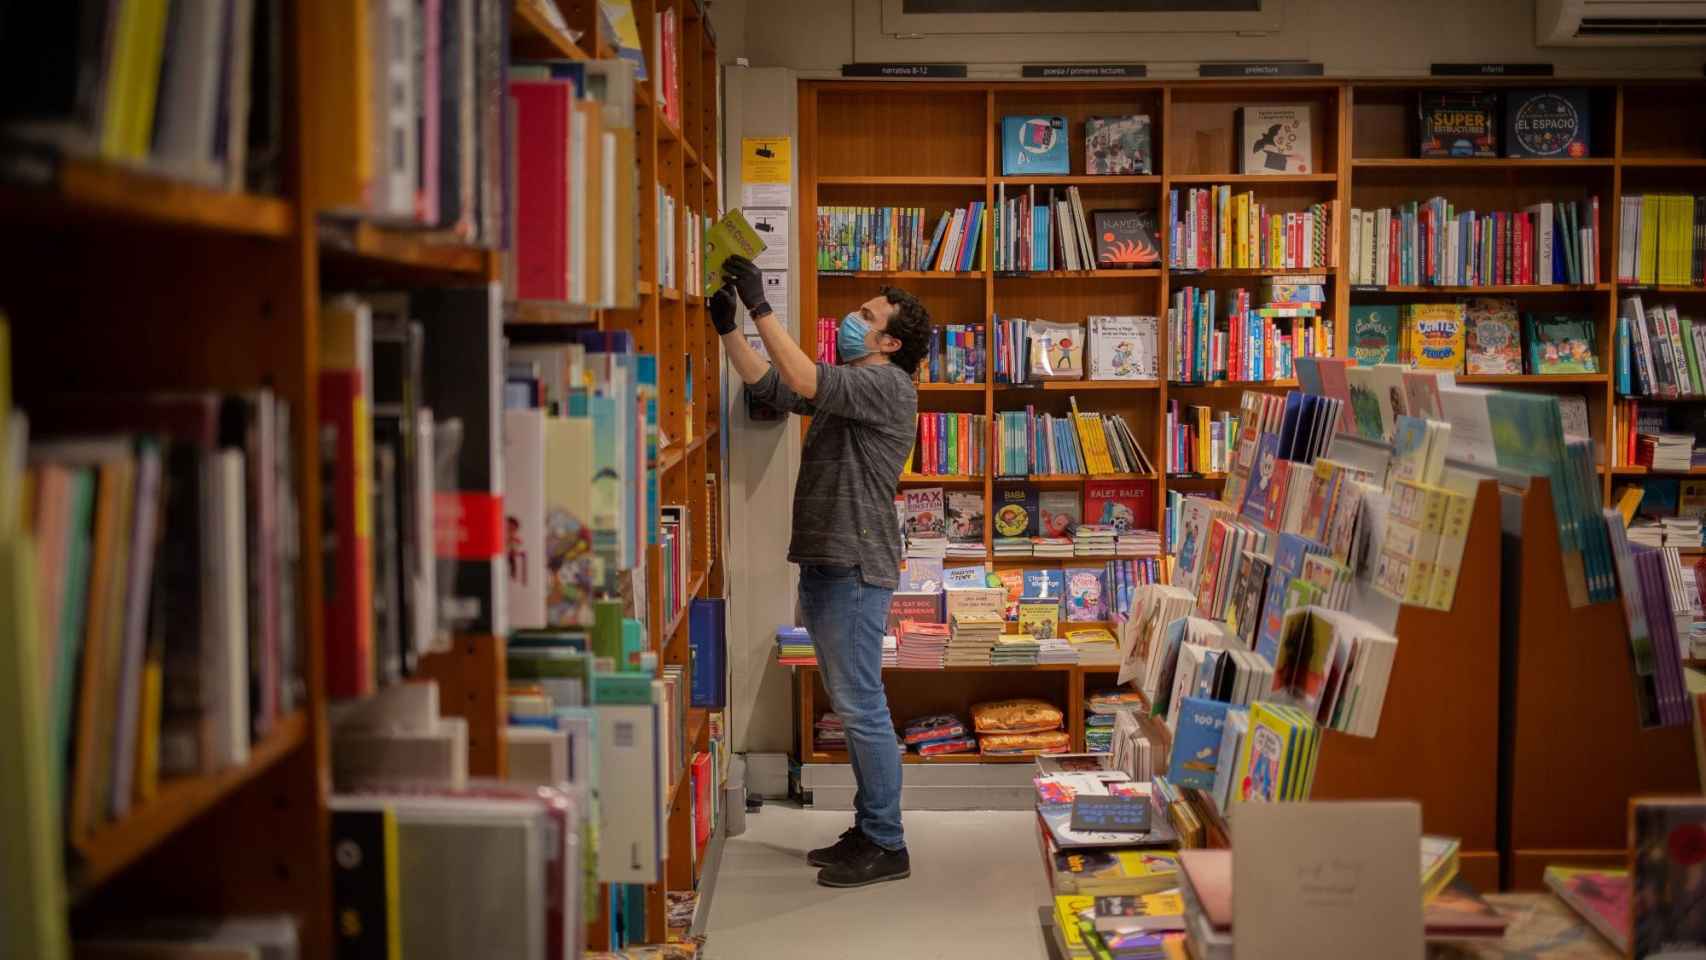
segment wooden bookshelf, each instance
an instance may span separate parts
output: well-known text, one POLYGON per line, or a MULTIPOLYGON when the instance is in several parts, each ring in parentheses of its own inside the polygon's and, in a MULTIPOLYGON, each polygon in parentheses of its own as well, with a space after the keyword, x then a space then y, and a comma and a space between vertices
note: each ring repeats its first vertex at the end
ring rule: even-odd
POLYGON ((90 225, 111 224, 158 228, 166 227, 220 234, 287 239, 297 230, 294 206, 284 198, 226 191, 167 178, 128 167, 85 158, 68 157, 56 162, 47 182, 37 187, 9 186, 0 189, 0 210, 20 221, 63 223, 68 220, 90 225))

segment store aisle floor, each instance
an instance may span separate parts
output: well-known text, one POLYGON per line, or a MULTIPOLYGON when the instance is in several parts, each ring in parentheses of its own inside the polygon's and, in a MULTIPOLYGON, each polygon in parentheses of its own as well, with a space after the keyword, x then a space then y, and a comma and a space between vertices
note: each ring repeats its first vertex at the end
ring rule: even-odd
POLYGON ((866 960, 883 957, 898 960, 1037 960, 1045 955, 1036 909, 1047 901, 1047 889, 1039 859, 1033 813, 1018 811, 908 812, 904 817, 913 870, 910 879, 841 891, 816 885, 816 869, 803 862, 806 850, 832 842, 851 823, 849 812, 806 810, 793 805, 767 804, 760 813, 747 816, 745 834, 726 840, 706 931, 708 960, 866 960))

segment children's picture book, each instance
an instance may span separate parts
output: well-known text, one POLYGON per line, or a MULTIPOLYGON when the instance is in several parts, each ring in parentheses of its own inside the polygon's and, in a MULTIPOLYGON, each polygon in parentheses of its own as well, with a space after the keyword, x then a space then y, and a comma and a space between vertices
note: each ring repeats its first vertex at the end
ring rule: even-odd
POLYGON ((1157 318, 1153 316, 1092 316, 1087 317, 1088 345, 1088 374, 1090 380, 1148 380, 1157 378, 1157 318))
POLYGON ((1505 136, 1505 156, 1515 158, 1578 159, 1590 157, 1591 108, 1586 88, 1513 89, 1504 92, 1505 136))
POLYGON ((1058 603, 1066 594, 1066 576, 1064 570, 1048 568, 1023 570, 1023 587, 1022 598, 1030 600, 1043 599, 1053 600, 1058 603))
POLYGON ((1408 354, 1412 368, 1440 370, 1455 373, 1461 371, 1463 364, 1465 336, 1465 309, 1461 303, 1410 304, 1405 311, 1405 328, 1409 343, 1408 354))
POLYGON ((904 561, 900 579, 900 591, 910 593, 938 593, 943 589, 944 569, 941 558, 911 557, 904 561))
POLYGON ((1265 519, 1274 476, 1279 466, 1279 437, 1272 433, 1263 433, 1259 439, 1255 463, 1242 507, 1242 512, 1245 517, 1260 524, 1265 519))
POLYGON ((1307 104, 1260 104, 1239 107, 1235 121, 1240 157, 1240 172, 1246 174, 1306 174, 1315 172, 1312 163, 1312 107, 1307 104))
POLYGON ((987 589, 987 570, 982 564, 976 565, 963 565, 942 568, 943 589, 987 589))
POLYGON ((1531 371, 1536 374, 1560 374, 1599 373, 1595 346, 1594 323, 1589 317, 1566 314, 1531 314, 1525 316, 1529 341, 1529 359, 1531 371))
POLYGON ((1498 156, 1498 97, 1496 93, 1472 91, 1424 91, 1420 96, 1420 157, 1475 157, 1488 158, 1498 156))
POLYGON ((1627 869, 1606 869, 1578 868, 1554 865, 1545 867, 1544 880, 1547 886, 1567 905, 1579 915, 1615 948, 1619 956, 1627 954, 1630 934, 1630 877, 1627 869))
POLYGON ((1067 622, 1099 621, 1106 618, 1104 569, 1100 567, 1087 568, 1069 568, 1065 570, 1066 588, 1065 606, 1067 622))
POLYGON ((705 231, 703 263, 704 271, 702 288, 708 297, 722 288, 726 279, 722 267, 727 258, 737 254, 754 261, 768 248, 762 238, 750 224, 739 207, 728 209, 722 219, 710 225, 705 231))
POLYGON ((1154 210, 1095 210, 1092 215, 1095 236, 1096 264, 1098 268, 1129 267, 1159 263, 1159 245, 1157 239, 1156 218, 1154 210))
POLYGON ((1068 149, 1068 124, 1063 116, 1006 116, 1002 122, 1002 175, 1062 175, 1070 173, 1068 149))
POLYGON ((1372 305, 1358 304, 1350 306, 1350 348, 1352 357, 1358 366, 1374 366, 1378 363, 1399 363, 1400 333, 1398 309, 1395 305, 1372 305))
POLYGON ((1064 380, 1083 379, 1083 366, 1084 329, 1077 324, 1052 322, 1045 320, 1033 320, 1027 326, 1030 360, 1029 377, 1039 380, 1064 380))
POLYGON ((908 537, 945 536, 946 519, 945 515, 943 487, 928 487, 905 490, 905 532, 908 537))
POLYGON ((1219 753, 1227 711, 1230 705, 1224 702, 1196 697, 1185 697, 1179 705, 1179 718, 1167 775, 1174 786, 1213 789, 1219 763, 1219 753))
POLYGON ((1056 600, 1021 599, 1019 603, 1018 621, 1020 632, 1027 634, 1038 640, 1059 638, 1060 602, 1056 600))
POLYGON ((992 571, 990 577, 995 581, 989 585, 1003 590, 1006 605, 1005 618, 1010 621, 1016 621, 1018 617, 1019 604, 1023 589, 1023 569, 1007 568, 997 571, 992 571))
POLYGON ((1522 356, 1519 317, 1516 302, 1512 298, 1473 298, 1466 306, 1466 344, 1465 367, 1468 374, 1522 374, 1522 356))
POLYGON ((1146 115, 1125 115, 1127 116, 1089 117, 1085 119, 1085 172, 1089 175, 1143 175, 1152 173, 1152 149, 1151 118, 1146 115))
POLYGON ((1642 799, 1631 802, 1631 955, 1636 958, 1706 956, 1706 825, 1706 800, 1697 797, 1682 799, 1642 799))
POLYGON ((1040 517, 1039 537, 1070 537, 1081 521, 1079 494, 1074 490, 1044 490, 1037 495, 1040 517))
POLYGON ((1036 536, 1038 529, 1037 521, 1038 507, 1037 491, 1029 486, 1017 488, 1003 488, 998 493, 999 504, 994 517, 995 532, 998 536, 1011 538, 1036 536))
POLYGON ((984 501, 981 491, 951 490, 946 493, 946 536, 952 542, 963 543, 982 542, 984 518, 984 501))
POLYGON ((1140 480, 1087 480, 1084 485, 1084 522, 1111 527, 1120 533, 1138 529, 1154 529, 1154 481, 1140 480))
POLYGON ((1381 408, 1377 393, 1379 388, 1376 382, 1374 367, 1353 367, 1346 370, 1350 399, 1350 404, 1356 433, 1365 439, 1376 440, 1383 439, 1381 408))

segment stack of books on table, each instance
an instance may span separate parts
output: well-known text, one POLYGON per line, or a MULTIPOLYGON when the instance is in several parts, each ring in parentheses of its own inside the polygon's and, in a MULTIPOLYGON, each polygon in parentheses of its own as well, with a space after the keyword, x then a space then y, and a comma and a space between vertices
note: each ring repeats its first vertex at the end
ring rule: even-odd
POLYGON ((1701 524, 1699 518, 1663 517, 1654 522, 1637 522, 1628 527, 1627 535, 1630 543, 1648 547, 1698 548, 1701 543, 1701 524))
POLYGON ((998 537, 994 539, 993 549, 994 557, 999 558, 1030 557, 1034 555, 1033 544, 1029 538, 1021 537, 998 537))
POLYGON ((981 541, 960 541, 948 540, 943 555, 947 559, 983 560, 985 553, 985 549, 981 541))
MULTIPOLYGON (((1689 434, 1664 432, 1656 435, 1650 466, 1655 471, 1687 471, 1693 466, 1693 436, 1689 434)), ((1638 439, 1643 443, 1646 439, 1646 434, 1638 439)))
POLYGON ((941 559, 947 555, 949 547, 947 538, 939 534, 930 534, 910 533, 906 539, 906 557, 911 558, 941 559))
POLYGON ((1037 660, 1038 664, 1075 664, 1079 662, 1078 652, 1069 641, 1060 637, 1037 638, 1038 647, 1037 660))
POLYGON ((945 624, 920 622, 908 620, 900 622, 897 636, 898 644, 897 665, 901 667, 937 669, 942 668, 949 636, 949 627, 945 624))
POLYGON ((1072 539, 1065 537, 1032 537, 1033 556, 1040 558, 1070 558, 1074 556, 1074 543, 1072 539))
POLYGON ((1146 711, 1147 707, 1140 694, 1133 690, 1117 687, 1092 693, 1086 700, 1086 749, 1094 753, 1111 753, 1115 727, 1120 715, 1137 711, 1146 711))
POLYGON ((882 656, 882 667, 887 668, 898 666, 899 645, 898 638, 893 635, 885 635, 883 639, 882 656))
POLYGON ((777 630, 777 661, 780 666, 817 666, 815 647, 807 630, 802 627, 784 627, 777 630))
POLYGON ((1080 557, 1111 557, 1116 555, 1116 542, 1117 534, 1114 527, 1100 524, 1079 524, 1073 535, 1073 555, 1080 557))
POLYGON ((1040 642, 1028 634, 1000 634, 990 653, 989 662, 993 665, 1033 665, 1039 662, 1040 642))
POLYGON ((1086 666, 1119 666, 1120 656, 1115 637, 1107 628, 1097 626, 1065 630, 1066 638, 1076 652, 1078 664, 1086 666))
POLYGON ((814 722, 814 742, 816 750, 823 752, 846 750, 846 736, 842 720, 837 713, 827 712, 814 722))
POLYGON ((982 613, 955 613, 951 619, 950 634, 944 661, 945 666, 975 666, 988 665, 991 661, 993 648, 1003 629, 1003 619, 994 615, 982 613))
POLYGON ((1115 555, 1122 558, 1135 557, 1158 557, 1161 552, 1161 541, 1159 532, 1154 530, 1135 529, 1118 532, 1115 537, 1115 555))

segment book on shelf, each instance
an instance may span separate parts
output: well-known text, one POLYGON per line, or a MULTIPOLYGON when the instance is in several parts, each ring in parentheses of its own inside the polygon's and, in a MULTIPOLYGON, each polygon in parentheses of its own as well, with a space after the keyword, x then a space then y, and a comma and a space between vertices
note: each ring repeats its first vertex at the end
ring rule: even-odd
POLYGON ((1298 270, 1335 266, 1338 258, 1337 200, 1312 203, 1300 211, 1267 206, 1252 190, 1234 194, 1229 184, 1198 188, 1174 189, 1169 194, 1170 267, 1177 270, 1243 269, 1248 268, 1298 270))
POLYGON ((1600 204, 1597 194, 1535 203, 1520 210, 1477 211, 1461 209, 1442 196, 1375 209, 1350 209, 1350 283, 1361 286, 1453 286, 1599 284, 1600 204))
POLYGON ((1157 261, 1153 213, 1149 211, 1090 211, 1089 217, 1077 186, 1039 191, 1035 184, 1015 188, 1011 199, 1005 182, 996 185, 996 214, 992 221, 993 269, 1006 273, 1060 270, 1096 270, 1105 267, 1122 268, 1157 261), (1108 217, 1109 234, 1102 235, 1100 222, 1108 217), (1099 224, 1093 233, 1092 220, 1099 224))
POLYGON ((1174 292, 1168 315, 1172 365, 1168 378, 1179 383, 1287 379, 1294 376, 1297 358, 1330 356, 1334 346, 1333 324, 1325 308, 1325 277, 1313 276, 1299 283, 1268 279, 1260 290, 1261 304, 1257 305, 1248 289, 1225 291, 1187 286, 1174 292), (1222 303, 1225 307, 1225 317, 1219 316, 1222 303))
POLYGON ((730 256, 739 255, 753 261, 768 248, 763 238, 752 226, 740 208, 731 208, 721 217, 704 230, 702 244, 697 240, 698 234, 688 233, 690 248, 703 250, 699 261, 702 267, 701 289, 707 296, 716 293, 728 282, 722 268, 730 256))
MULTIPOLYGON (((4 45, 10 61, 19 64, 17 92, 0 121, 9 138, 66 156, 93 158, 220 190, 276 194, 281 188, 284 29, 277 3, 253 2, 175 11, 158 4, 137 10, 55 8, 19 21, 4 45)), ((400 120, 411 131, 409 140, 386 158, 401 168, 398 180, 405 204, 412 209, 418 184, 413 122, 420 90, 407 66, 400 77, 392 69, 415 56, 412 47, 391 52, 376 38, 373 58, 351 57, 355 67, 378 82, 392 111, 369 106, 345 116, 363 121, 339 133, 345 141, 372 136, 384 124, 400 120)), ((394 16, 364 9, 356 17, 394 16)))
POLYGON ((1069 416, 1037 411, 1033 405, 1017 411, 997 411, 997 437, 994 464, 996 475, 1006 477, 1070 474, 1099 476, 1110 474, 1150 473, 1154 468, 1122 414, 1080 411, 1073 396, 1069 416))
POLYGON ((1497 93, 1469 90, 1424 91, 1420 92, 1418 107, 1419 137, 1419 156, 1426 158, 1492 158, 1499 156, 1499 102, 1497 93))
POLYGON ((37 544, 42 601, 31 645, 47 655, 38 667, 44 696, 43 725, 64 776, 54 780, 72 843, 154 799, 164 778, 220 773, 248 762, 251 743, 267 736, 302 701, 300 640, 294 615, 300 558, 294 533, 297 502, 290 444, 288 404, 265 389, 242 394, 182 393, 124 397, 64 396, 37 406, 30 427, 34 440, 17 433, 29 491, 15 518, 37 544))
POLYGON ((1400 307, 1400 319, 1405 345, 1402 353, 1409 365, 1419 369, 1444 371, 1454 373, 1461 371, 1464 363, 1466 311, 1462 303, 1417 303, 1400 307))
POLYGON ((1698 286, 1706 284, 1706 196, 1670 193, 1625 194, 1620 196, 1620 229, 1618 252, 1618 282, 1624 284, 1698 286))
POLYGON ((1465 305, 1465 373, 1485 375, 1510 375, 1523 373, 1521 318, 1513 298, 1474 298, 1465 305))
POLYGON ((1070 173, 1069 150, 1069 132, 1066 118, 1059 116, 1007 116, 1002 118, 1002 173, 1006 176, 1033 175, 1061 175, 1070 173))
POLYGON ((653 48, 659 75, 654 82, 657 101, 667 119, 678 127, 682 123, 681 63, 680 12, 671 7, 654 12, 653 48))
POLYGON ((1620 953, 1628 951, 1630 930, 1631 890, 1628 869, 1599 869, 1550 865, 1544 869, 1543 879, 1547 887, 1620 953))
MULTIPOLYGON (((1528 343, 1530 372, 1534 374, 1590 374, 1600 372, 1596 343, 1594 320, 1584 315, 1548 313, 1524 313, 1523 318, 1528 343)), ((1694 377, 1698 377, 1698 364, 1690 362, 1694 377)), ((1691 349, 1687 355, 1690 361, 1695 360, 1691 349)), ((1685 345, 1692 347, 1691 338, 1685 345)))
POLYGON ((1088 116, 1085 121, 1085 171, 1087 175, 1125 176, 1150 174, 1152 170, 1152 147, 1151 118, 1147 115, 1088 116))
POLYGON ((917 435, 914 448, 906 466, 906 473, 922 475, 974 476, 984 474, 987 454, 987 418, 980 414, 922 412, 917 415, 917 435))
POLYGON ((1245 174, 1309 174, 1317 172, 1312 165, 1312 136, 1313 106, 1306 104, 1262 104, 1236 107, 1234 119, 1235 144, 1240 158, 1239 172, 1245 174))
POLYGON ((1591 155, 1590 139, 1592 122, 1592 111, 1587 90, 1580 87, 1556 87, 1541 89, 1511 89, 1503 91, 1505 124, 1504 148, 1506 157, 1538 159, 1582 159, 1591 155))
POLYGON ((1403 340, 1398 307, 1394 305, 1353 304, 1350 308, 1350 348, 1352 357, 1359 366, 1372 366, 1384 363, 1398 364, 1403 340))
POLYGON ((1153 380, 1158 376, 1157 319, 1152 316, 1106 316, 1092 315, 1087 318, 1087 380, 1153 380))
POLYGON ((1703 390, 1700 359, 1706 336, 1706 324, 1678 311, 1675 304, 1647 304, 1646 298, 1637 293, 1621 300, 1617 323, 1618 390, 1619 394, 1667 398, 1702 394, 1703 390))
MULTIPOLYGON (((981 325, 961 324, 947 324, 933 327, 930 335, 928 351, 915 376, 916 383, 932 383, 982 384, 986 377, 986 341, 981 325)), ((820 346, 826 337, 833 342, 836 321, 832 318, 820 318, 820 346)))

